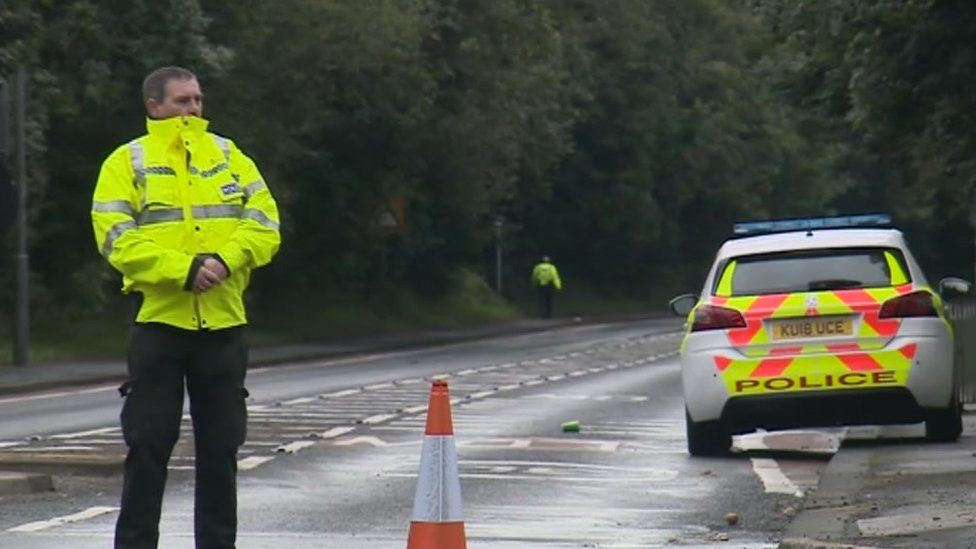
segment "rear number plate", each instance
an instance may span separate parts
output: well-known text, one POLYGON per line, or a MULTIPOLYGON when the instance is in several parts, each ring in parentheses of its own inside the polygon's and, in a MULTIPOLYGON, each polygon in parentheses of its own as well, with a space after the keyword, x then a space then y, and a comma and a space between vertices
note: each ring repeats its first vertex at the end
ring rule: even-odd
POLYGON ((773 340, 780 340, 833 337, 853 334, 853 320, 849 318, 827 317, 813 317, 801 319, 774 321, 771 326, 773 340))

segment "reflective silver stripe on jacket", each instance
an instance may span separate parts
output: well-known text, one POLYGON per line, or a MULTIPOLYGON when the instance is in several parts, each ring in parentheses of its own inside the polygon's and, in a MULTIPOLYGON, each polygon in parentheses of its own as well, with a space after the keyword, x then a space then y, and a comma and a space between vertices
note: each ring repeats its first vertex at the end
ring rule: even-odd
POLYGON ((128 201, 123 201, 93 201, 92 207, 92 211, 106 213, 123 213, 132 217, 136 217, 136 211, 128 201))
POLYGON ((237 219, 242 217, 243 207, 238 205, 206 205, 202 206, 193 206, 191 210, 194 218, 201 219, 228 218, 237 219))
POLYGON ((142 226, 159 223, 178 221, 184 220, 182 208, 167 208, 163 209, 144 210, 139 214, 138 225, 142 226))
POLYGON ((247 184, 243 186, 243 191, 246 198, 249 198, 258 192, 266 187, 265 182, 258 180, 247 184))
POLYGON ((279 224, 267 217, 265 213, 260 210, 249 208, 245 208, 242 218, 244 218, 253 220, 266 227, 275 230, 279 230, 279 224))
POLYGON ((221 136, 212 133, 214 141, 217 145, 222 151, 226 160, 229 160, 231 153, 230 145, 229 140, 221 136))
POLYGON ((130 156, 134 177, 133 184, 135 187, 139 187, 145 183, 145 151, 143 146, 137 139, 129 143, 130 156))
POLYGON ((114 246, 114 242, 125 232, 131 230, 136 229, 136 223, 132 220, 125 220, 116 224, 107 232, 102 251, 103 256, 109 257, 112 252, 114 246))
MULTIPOLYGON (((200 205, 191 207, 191 214, 194 219, 239 219, 245 216, 243 207, 238 205, 200 205)), ((139 216, 137 225, 142 226, 159 223, 179 221, 184 220, 183 210, 179 208, 144 210, 139 216)))

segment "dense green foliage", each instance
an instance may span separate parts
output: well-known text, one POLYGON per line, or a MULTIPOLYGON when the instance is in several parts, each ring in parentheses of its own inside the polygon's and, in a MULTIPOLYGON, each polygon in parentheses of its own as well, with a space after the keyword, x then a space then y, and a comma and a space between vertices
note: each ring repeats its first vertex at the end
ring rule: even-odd
MULTIPOLYGON (((568 283, 612 293, 660 297, 675 289, 693 289, 734 219, 889 210, 907 230, 933 274, 970 274, 972 262, 970 215, 976 178, 972 82, 976 4, 962 0, 599 0, 106 0, 10 0, 0 3, 0 76, 22 63, 30 70, 30 181, 32 272, 37 306, 62 312, 110 310, 119 282, 95 251, 89 227, 90 195, 101 160, 116 146, 142 132, 141 78, 160 64, 186 65, 200 74, 213 130, 233 137, 257 162, 282 206, 284 244, 277 262, 256 278, 251 298, 260 305, 349 298, 381 308, 406 290, 422 297, 443 294, 460 268, 494 276, 495 219, 504 219, 505 287, 512 297, 525 292, 530 267, 541 253, 552 255, 568 283), (377 226, 378 212, 394 197, 407 205, 402 230, 393 234, 377 226)), ((10 269, 0 269, 0 284, 9 288, 10 269)))

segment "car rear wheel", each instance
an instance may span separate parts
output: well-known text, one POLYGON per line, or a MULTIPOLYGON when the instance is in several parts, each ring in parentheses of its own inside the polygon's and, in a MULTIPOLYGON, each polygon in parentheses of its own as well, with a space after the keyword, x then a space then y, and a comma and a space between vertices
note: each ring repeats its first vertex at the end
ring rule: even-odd
POLYGON ((953 442, 958 439, 962 431, 962 409, 955 397, 947 408, 933 411, 928 414, 925 421, 926 439, 935 442, 953 442))
POLYGON ((732 443, 732 436, 720 421, 694 422, 686 410, 686 430, 688 453, 693 456, 719 456, 728 454, 732 443))

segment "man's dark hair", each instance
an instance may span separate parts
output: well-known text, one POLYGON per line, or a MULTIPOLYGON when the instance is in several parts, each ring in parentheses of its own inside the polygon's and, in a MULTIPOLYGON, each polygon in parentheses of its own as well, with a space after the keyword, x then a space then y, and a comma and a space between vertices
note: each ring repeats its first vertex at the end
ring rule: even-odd
POLYGON ((156 69, 152 72, 144 79, 142 87, 143 97, 144 104, 151 98, 157 101, 162 101, 164 97, 166 84, 172 80, 190 80, 198 78, 193 72, 187 69, 177 66, 168 66, 156 69))

